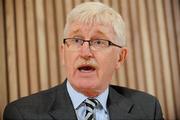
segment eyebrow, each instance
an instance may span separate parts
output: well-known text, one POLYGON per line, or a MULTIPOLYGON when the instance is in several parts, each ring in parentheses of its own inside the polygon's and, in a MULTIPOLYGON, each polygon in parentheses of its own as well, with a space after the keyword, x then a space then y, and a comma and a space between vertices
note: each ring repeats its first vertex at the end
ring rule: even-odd
POLYGON ((107 37, 106 34, 105 34, 101 31, 98 30, 97 33, 104 36, 105 37, 107 37))
POLYGON ((78 29, 71 32, 74 34, 76 34, 80 32, 80 30, 78 29))
MULTIPOLYGON (((76 30, 72 30, 70 34, 70 36, 77 35, 77 34, 81 35, 81 30, 79 29, 74 29, 76 30)), ((107 38, 106 34, 103 32, 99 30, 95 31, 95 37, 96 35, 100 35, 104 38, 107 38)))
POLYGON ((70 30, 70 35, 79 34, 80 32, 81 34, 80 29, 76 29, 71 31, 70 30))

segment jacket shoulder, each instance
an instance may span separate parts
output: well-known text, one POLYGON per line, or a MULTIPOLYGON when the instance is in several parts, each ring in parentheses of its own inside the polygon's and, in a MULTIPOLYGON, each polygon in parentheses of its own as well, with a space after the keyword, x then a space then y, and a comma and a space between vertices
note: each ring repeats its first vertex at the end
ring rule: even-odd
POLYGON ((155 99, 157 98, 152 95, 148 93, 142 91, 129 88, 125 87, 124 87, 113 85, 110 86, 118 93, 124 96, 125 97, 130 99, 134 101, 135 99, 135 101, 138 100, 139 102, 139 99, 144 101, 148 100, 146 101, 150 101, 155 99))
POLYGON ((155 116, 155 120, 157 118, 162 118, 162 112, 160 104, 157 98, 154 96, 148 93, 141 91, 128 88, 119 86, 112 85, 110 86, 114 91, 115 89, 116 93, 124 97, 129 101, 134 104, 134 108, 138 108, 141 109, 150 119, 153 116, 155 116))
POLYGON ((9 105, 14 105, 18 106, 22 104, 23 106, 26 105, 30 104, 32 106, 33 104, 38 105, 40 104, 38 103, 44 104, 42 103, 47 104, 45 103, 49 101, 49 99, 52 100, 52 99, 56 93, 56 91, 62 86, 58 85, 60 86, 56 86, 52 88, 38 92, 28 96, 23 97, 8 104, 9 105))
POLYGON ((50 89, 38 92, 29 96, 23 97, 10 103, 5 107, 3 117, 5 118, 3 119, 8 119, 15 118, 21 120, 19 119, 23 119, 23 115, 24 116, 31 118, 33 117, 34 114, 34 117, 36 113, 44 113, 48 112, 49 108, 53 102, 57 93, 57 91, 62 91, 59 89, 62 89, 62 85, 58 85, 58 86, 51 88, 50 89), (32 117, 30 117, 31 115, 32 117))

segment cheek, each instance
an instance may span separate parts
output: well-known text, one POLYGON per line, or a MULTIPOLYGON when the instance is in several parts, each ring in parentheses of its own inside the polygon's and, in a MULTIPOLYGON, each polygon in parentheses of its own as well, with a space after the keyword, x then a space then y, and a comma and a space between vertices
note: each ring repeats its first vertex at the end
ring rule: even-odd
POLYGON ((113 75, 113 73, 114 73, 116 69, 115 70, 116 66, 117 60, 116 56, 112 54, 109 54, 103 57, 101 57, 101 60, 99 60, 100 69, 99 74, 102 79, 111 79, 113 75))
POLYGON ((101 68, 102 71, 105 75, 106 76, 113 74, 111 73, 115 71, 115 65, 116 64, 112 63, 116 61, 108 60, 104 60, 104 63, 103 61, 104 64, 101 64, 102 68, 101 66, 102 70, 101 68))
POLYGON ((65 68, 67 72, 72 72, 74 67, 75 66, 73 66, 76 59, 76 55, 70 52, 66 52, 64 56, 64 60, 65 68))

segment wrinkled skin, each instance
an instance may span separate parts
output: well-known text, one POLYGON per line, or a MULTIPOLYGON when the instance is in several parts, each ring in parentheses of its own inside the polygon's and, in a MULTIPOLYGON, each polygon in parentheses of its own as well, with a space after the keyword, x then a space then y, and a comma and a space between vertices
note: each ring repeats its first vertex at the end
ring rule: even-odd
MULTIPOLYGON (((126 47, 120 48, 113 46, 111 46, 102 50, 98 51, 94 51, 90 49, 88 42, 85 42, 77 51, 73 51, 69 49, 67 45, 62 44, 60 48, 61 48, 61 56, 65 69, 68 81, 69 81, 73 88, 85 95, 88 96, 93 97, 97 96, 105 90, 111 82, 113 74, 116 70, 120 68, 121 65, 125 60, 127 56, 127 49, 126 47), (78 68, 82 66, 89 66, 93 68, 93 70, 79 70, 78 68)), ((91 25, 85 24, 79 22, 75 22, 70 25, 68 30, 67 37, 70 38, 76 37, 87 40, 98 39, 105 39, 109 40, 114 43, 117 44, 117 40, 115 40, 115 34, 111 26, 109 25, 95 24, 91 25)))

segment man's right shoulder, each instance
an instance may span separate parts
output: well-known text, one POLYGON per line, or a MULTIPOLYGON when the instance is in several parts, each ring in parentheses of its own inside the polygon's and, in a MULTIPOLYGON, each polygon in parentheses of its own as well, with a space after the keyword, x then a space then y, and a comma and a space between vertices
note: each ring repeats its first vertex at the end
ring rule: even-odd
POLYGON ((51 99, 51 95, 52 97, 55 93, 56 95, 57 90, 61 89, 62 85, 59 85, 45 90, 40 91, 36 93, 32 94, 31 95, 20 98, 19 99, 14 101, 10 103, 9 102, 9 106, 11 104, 19 105, 17 104, 27 104, 33 102, 33 103, 37 103, 38 105, 38 103, 43 101, 50 97, 51 99))
POLYGON ((4 115, 8 114, 8 116, 10 116, 9 114, 13 114, 14 112, 19 113, 17 112, 21 113, 25 113, 29 112, 32 113, 36 111, 37 112, 49 111, 48 110, 49 108, 55 99, 56 95, 57 95, 57 91, 60 92, 62 91, 63 93, 63 84, 56 86, 46 90, 41 91, 25 97, 23 97, 8 104, 5 109, 4 111, 4 115))

